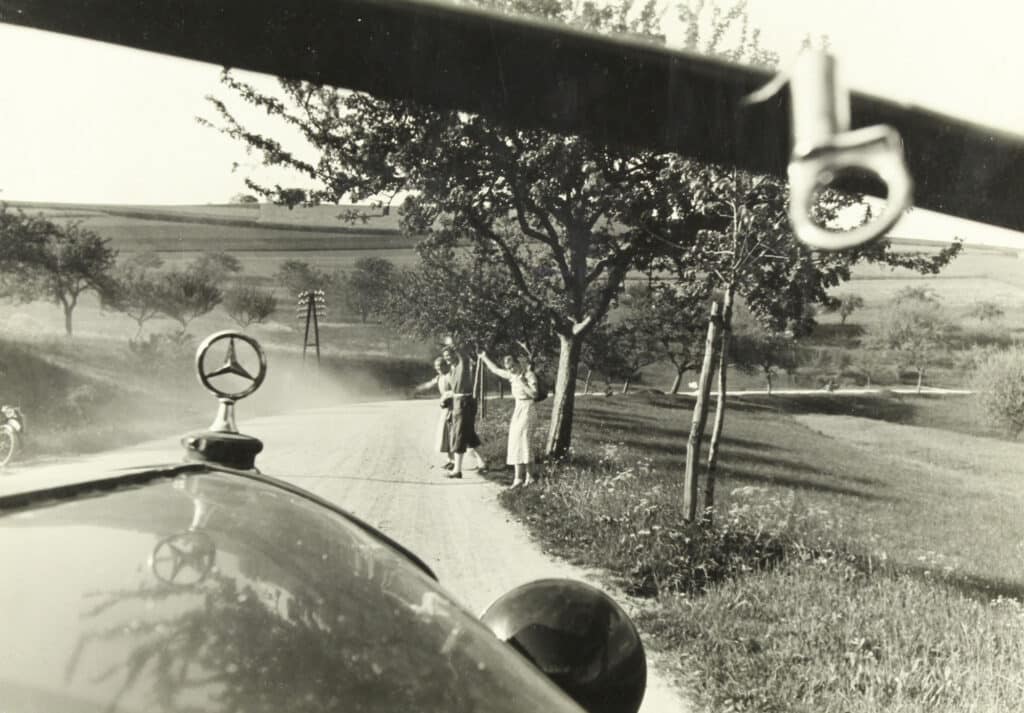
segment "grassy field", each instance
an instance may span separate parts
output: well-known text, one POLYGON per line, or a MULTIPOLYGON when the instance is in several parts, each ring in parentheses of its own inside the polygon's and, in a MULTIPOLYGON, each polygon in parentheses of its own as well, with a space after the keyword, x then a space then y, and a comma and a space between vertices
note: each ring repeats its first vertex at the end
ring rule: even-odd
MULTIPOLYGON (((715 710, 786 711, 875 711, 1018 710, 1024 678, 1024 528, 1024 481, 1018 476, 1024 445, 964 433, 964 419, 937 414, 963 410, 963 402, 906 399, 901 407, 824 395, 819 399, 743 400, 727 416, 714 528, 682 525, 681 480, 691 400, 650 394, 581 400, 571 461, 550 467, 543 487, 503 495, 504 504, 526 522, 549 550, 583 564, 606 568, 627 591, 648 598, 638 616, 653 645, 675 654, 682 675, 700 700, 715 710), (831 422, 837 417, 890 430, 864 433, 831 422), (887 419, 846 415, 867 411, 887 419)), ((498 412, 484 426, 490 458, 500 459, 502 418, 498 412)))
MULTIPOLYGON (((886 310, 899 290, 909 286, 931 288, 940 299, 942 305, 955 319, 966 318, 967 308, 979 301, 990 301, 1002 306, 1006 313, 999 325, 1016 333, 1024 330, 1024 261, 1013 252, 975 248, 967 248, 938 276, 921 276, 906 270, 895 270, 869 265, 855 267, 852 280, 835 289, 832 293, 838 295, 853 293, 861 295, 866 303, 865 308, 854 313, 848 321, 863 326, 874 324, 886 310)), ((839 323, 838 315, 822 315, 822 323, 839 323)))

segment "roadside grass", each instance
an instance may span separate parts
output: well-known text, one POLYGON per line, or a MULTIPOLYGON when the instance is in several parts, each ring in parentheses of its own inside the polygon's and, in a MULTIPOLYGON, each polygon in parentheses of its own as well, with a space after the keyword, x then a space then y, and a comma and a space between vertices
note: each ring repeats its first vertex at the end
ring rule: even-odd
MULTIPOLYGON (((502 502, 523 520, 550 551, 582 565, 606 568, 627 592, 649 598, 640 622, 655 644, 673 652, 698 696, 716 710, 1014 710, 1024 687, 1024 628, 1019 608, 1004 599, 1024 600, 1024 483, 1016 473, 1024 447, 994 441, 1004 462, 990 472, 977 472, 967 452, 961 461, 947 462, 918 444, 910 457, 901 454, 901 443, 874 443, 867 448, 815 433, 776 408, 738 402, 727 416, 713 526, 683 525, 681 476, 692 400, 639 393, 631 397, 578 399, 573 455, 566 463, 549 465, 541 487, 502 493, 502 502)), ((488 457, 502 460, 508 403, 495 405, 482 429, 488 457)), ((950 440, 947 433, 923 430, 936 444, 950 440)))
POLYGON ((910 577, 866 574, 842 560, 808 559, 722 583, 701 597, 670 596, 638 615, 636 623, 666 645, 688 657, 691 685, 712 710, 774 713, 817 712, 857 713, 955 711, 1002 713, 1021 709, 1024 694, 1024 608, 1015 600, 976 601, 948 587, 910 577))

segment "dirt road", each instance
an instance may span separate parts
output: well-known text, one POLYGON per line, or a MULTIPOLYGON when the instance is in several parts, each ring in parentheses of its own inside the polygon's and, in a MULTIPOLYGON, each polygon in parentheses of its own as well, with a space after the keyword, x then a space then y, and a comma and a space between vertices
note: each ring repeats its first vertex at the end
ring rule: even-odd
MULTIPOLYGON (((379 402, 305 411, 272 418, 246 419, 242 402, 239 417, 241 430, 263 440, 265 449, 256 462, 261 471, 292 481, 366 520, 415 552, 434 570, 445 587, 472 612, 479 615, 497 596, 522 583, 545 577, 571 577, 601 584, 585 572, 546 555, 496 502, 499 487, 467 469, 463 480, 447 480, 440 466, 444 457, 432 451, 431 442, 436 422, 437 405, 432 400, 379 402)), ((82 468, 85 459, 92 468, 107 469, 181 460, 176 438, 159 441, 63 464, 53 464, 52 468, 82 468)), ((654 657, 649 656, 649 684, 642 711, 646 713, 677 713, 689 709, 680 693, 669 684, 654 657)))

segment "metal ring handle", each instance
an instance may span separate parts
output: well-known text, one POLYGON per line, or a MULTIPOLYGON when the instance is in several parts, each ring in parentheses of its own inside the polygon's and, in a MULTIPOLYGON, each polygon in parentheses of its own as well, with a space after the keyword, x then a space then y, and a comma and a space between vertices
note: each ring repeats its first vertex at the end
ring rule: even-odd
POLYGON ((795 234, 802 242, 816 249, 834 251, 852 248, 883 236, 900 218, 911 205, 913 183, 905 162, 899 134, 889 126, 874 126, 835 135, 827 145, 817 147, 803 155, 795 155, 789 164, 790 198, 790 219, 795 234), (875 174, 887 187, 886 206, 880 215, 866 224, 844 231, 829 230, 814 222, 811 213, 818 192, 832 183, 839 174, 854 169, 875 174))

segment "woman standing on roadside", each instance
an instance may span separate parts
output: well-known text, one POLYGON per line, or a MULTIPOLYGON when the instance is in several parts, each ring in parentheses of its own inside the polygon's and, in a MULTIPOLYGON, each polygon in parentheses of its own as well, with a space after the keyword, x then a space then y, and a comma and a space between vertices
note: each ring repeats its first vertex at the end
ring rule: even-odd
POLYGON ((452 411, 452 399, 448 394, 452 388, 448 378, 449 370, 447 362, 441 357, 437 357, 433 363, 436 374, 435 378, 416 387, 415 391, 419 392, 436 386, 441 400, 440 404, 442 412, 437 428, 435 443, 438 451, 447 454, 447 462, 443 467, 450 471, 454 466, 454 460, 450 444, 450 427, 452 411))
POLYGON ((480 356, 483 362, 492 373, 501 378, 509 381, 512 396, 515 400, 515 407, 509 423, 507 458, 507 464, 515 466, 512 488, 529 485, 533 482, 531 468, 533 459, 532 448, 532 434, 534 419, 534 401, 537 395, 537 377, 528 364, 513 356, 505 356, 503 360, 505 368, 500 368, 489 359, 486 353, 481 352, 480 356))

